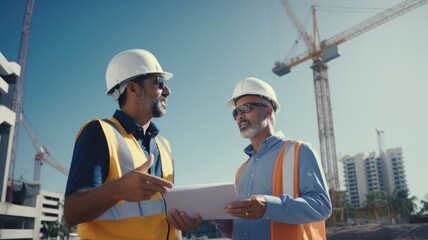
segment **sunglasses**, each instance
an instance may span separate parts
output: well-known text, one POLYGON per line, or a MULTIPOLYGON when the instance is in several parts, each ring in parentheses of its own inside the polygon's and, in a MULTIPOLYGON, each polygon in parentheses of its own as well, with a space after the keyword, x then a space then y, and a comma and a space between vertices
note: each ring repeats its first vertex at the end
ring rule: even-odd
POLYGON ((132 81, 139 83, 137 82, 140 82, 146 80, 152 80, 153 85, 157 87, 157 88, 161 90, 165 87, 166 83, 166 81, 164 77, 159 75, 155 76, 151 75, 147 76, 147 75, 138 78, 132 81))
POLYGON ((267 107, 267 105, 263 103, 255 102, 250 102, 243 104, 238 107, 234 109, 232 113, 234 120, 236 120, 238 113, 243 113, 241 114, 247 113, 251 111, 253 106, 260 107, 267 107))
POLYGON ((160 76, 155 76, 153 82, 152 80, 153 86, 154 84, 157 88, 162 90, 165 86, 166 85, 165 82, 166 81, 164 77, 160 76))

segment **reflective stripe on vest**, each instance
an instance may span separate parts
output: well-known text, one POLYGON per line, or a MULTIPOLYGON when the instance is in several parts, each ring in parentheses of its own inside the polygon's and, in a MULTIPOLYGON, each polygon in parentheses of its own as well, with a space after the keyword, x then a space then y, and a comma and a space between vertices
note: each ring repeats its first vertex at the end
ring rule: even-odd
POLYGON ((131 202, 125 201, 121 204, 118 204, 111 208, 95 220, 113 220, 130 218, 142 216, 148 216, 163 213, 164 211, 164 203, 163 199, 154 199, 156 200, 151 200, 139 202, 131 202))
MULTIPOLYGON (((298 167, 298 156, 301 143, 293 140, 287 140, 281 150, 277 158, 273 174, 272 187, 272 196, 278 196, 287 194, 295 198, 300 196, 299 190, 298 167)), ((321 221, 307 224, 289 224, 271 221, 271 240, 326 240, 325 221, 321 221)), ((249 160, 246 160, 238 169, 235 176, 235 182, 238 186, 239 179, 243 172, 249 160)))
MULTIPOLYGON (((298 171, 300 142, 289 140, 284 143, 284 145, 277 159, 274 171, 273 177, 272 196, 278 196, 287 194, 295 198, 300 197, 299 186, 298 171)), ((271 221, 271 240, 326 240, 325 221, 321 221, 307 224, 289 224, 271 221)))
MULTIPOLYGON (((95 220, 113 220, 131 218, 141 216, 148 216, 166 212, 165 211, 164 202, 162 198, 159 193, 153 196, 151 200, 138 202, 134 202, 122 201, 105 212, 95 220)), ((134 161, 132 157, 131 151, 122 134, 124 130, 119 129, 119 124, 115 118, 110 120, 104 120, 100 122, 104 130, 106 129, 105 123, 112 127, 114 135, 118 145, 118 151, 120 162, 119 160, 122 176, 135 169, 134 161)), ((160 148, 162 147, 167 150, 170 158, 172 155, 163 139, 156 142, 162 142, 161 146, 157 146, 160 148)), ((143 152, 144 161, 148 161, 143 152)))
MULTIPOLYGON (((160 193, 156 193, 147 201, 136 202, 120 201, 96 219, 92 221, 79 224, 78 229, 79 236, 83 239, 127 239, 150 240, 175 240, 177 235, 176 229, 168 224, 165 219, 166 216, 165 211, 164 202, 160 193)), ((106 139, 109 155, 109 170, 108 175, 104 183, 112 181, 121 177, 147 161, 147 157, 141 148, 139 143, 131 133, 127 133, 120 123, 114 118, 107 120, 103 120, 97 119, 101 126, 106 139)), ((162 170, 162 177, 169 181, 173 181, 173 172, 172 155, 169 142, 158 135, 155 139, 159 150, 162 170)))

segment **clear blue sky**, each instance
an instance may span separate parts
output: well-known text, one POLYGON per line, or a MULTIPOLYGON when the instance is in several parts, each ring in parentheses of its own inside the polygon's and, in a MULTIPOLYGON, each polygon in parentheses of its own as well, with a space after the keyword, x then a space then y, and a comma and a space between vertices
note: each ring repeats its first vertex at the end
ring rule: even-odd
MULTIPOLYGON (((105 69, 111 57, 124 49, 143 48, 153 52, 165 70, 174 73, 174 78, 168 82, 172 92, 168 102, 168 113, 164 118, 154 120, 163 135, 171 141, 176 163, 176 185, 233 181, 235 169, 247 158, 241 150, 249 143, 240 137, 231 115, 231 111, 223 103, 229 98, 236 82, 248 76, 264 79, 275 88, 283 110, 278 114, 276 130, 282 130, 286 136, 311 142, 319 149, 319 145, 312 73, 309 62, 294 67, 291 74, 280 78, 271 72, 275 61, 284 60, 297 35, 279 0, 155 1, 82 1, 70 1, 36 0, 31 27, 23 110, 33 126, 33 131, 59 162, 69 166, 76 134, 82 124, 93 118, 109 118, 118 106, 110 97, 105 96, 105 69)), ((370 31, 339 46, 341 57, 329 62, 329 77, 338 157, 364 152, 379 151, 375 129, 385 130, 385 147, 402 147, 410 193, 421 199, 428 192, 425 184, 428 166, 426 147, 428 136, 428 102, 426 69, 428 48, 428 6, 423 6, 370 31)), ((25 0, 1 0, 0 5, 0 50, 8 60, 17 61, 25 0)), ((376 11, 363 12, 349 11, 318 11, 318 20, 321 38, 326 39, 374 15, 376 11)), ((320 1, 290 1, 302 23, 313 4, 321 5, 378 8, 387 8, 401 2, 397 0, 357 1, 324 0, 320 1)), ((34 149, 21 126, 15 176, 32 179, 34 149)), ((64 192, 66 177, 45 163, 41 176, 43 188, 53 191, 64 192)), ((300 43, 296 55, 304 51, 304 45, 300 43)))

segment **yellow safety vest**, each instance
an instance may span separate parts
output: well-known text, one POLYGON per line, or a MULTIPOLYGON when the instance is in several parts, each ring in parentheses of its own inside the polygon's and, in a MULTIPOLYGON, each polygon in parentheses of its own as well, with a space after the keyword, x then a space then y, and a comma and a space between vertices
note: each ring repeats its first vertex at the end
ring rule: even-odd
MULTIPOLYGON (((300 196, 299 188, 298 169, 299 151, 301 143, 297 141, 287 140, 281 150, 277 158, 273 174, 272 195, 275 196, 280 196, 284 194, 287 194, 296 198, 300 196)), ((326 240, 326 234, 325 221, 321 221, 307 224, 290 224, 271 221, 271 240, 326 240)), ((247 160, 236 172, 236 183, 237 183, 248 162, 247 160)))
MULTIPOLYGON (((128 239, 151 240, 176 240, 177 230, 166 223, 166 213, 164 201, 161 194, 158 193, 152 196, 150 200, 138 202, 130 202, 122 200, 93 221, 84 223, 78 225, 78 234, 81 239, 128 239)), ((108 120, 98 120, 106 137, 110 157, 109 164, 109 173, 105 182, 108 182, 119 178, 144 163, 147 159, 139 144, 131 133, 127 133, 121 125, 114 117, 108 120)), ((160 153, 163 178, 172 182, 174 178, 173 175, 173 160, 169 142, 158 135, 155 139, 160 153)), ((86 126, 85 124, 80 131, 86 126)))

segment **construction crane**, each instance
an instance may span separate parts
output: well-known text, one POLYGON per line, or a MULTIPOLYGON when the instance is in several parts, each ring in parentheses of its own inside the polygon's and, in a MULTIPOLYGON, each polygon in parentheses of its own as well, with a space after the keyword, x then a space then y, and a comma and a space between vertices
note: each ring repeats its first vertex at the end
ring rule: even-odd
POLYGON ((27 58, 29 38, 31 22, 32 14, 35 0, 27 0, 23 24, 22 27, 20 47, 19 52, 18 63, 21 67, 21 73, 16 82, 13 92, 13 96, 12 111, 16 113, 16 119, 14 127, 13 136, 13 141, 11 149, 9 171, 8 173, 9 177, 9 181, 13 186, 13 179, 15 167, 16 157, 16 151, 18 142, 19 130, 20 126, 19 121, 23 106, 24 86, 25 79, 27 58))
POLYGON ((376 133, 377 133, 377 137, 379 150, 379 154, 385 153, 384 152, 384 146, 385 148, 383 138, 384 131, 382 130, 375 129, 376 133))
POLYGON ((58 162, 54 159, 43 145, 39 144, 36 138, 30 129, 28 121, 22 112, 20 116, 20 121, 22 122, 27 133, 32 143, 35 148, 37 153, 35 155, 35 162, 34 173, 33 178, 34 182, 40 183, 40 177, 42 162, 46 162, 57 170, 61 172, 65 175, 68 176, 68 169, 60 163, 58 162))
MULTIPOLYGON (((287 0, 282 0, 282 4, 289 17, 306 45, 307 51, 291 59, 287 59, 283 62, 276 62, 273 72, 279 76, 282 76, 289 73, 291 68, 310 59, 314 60, 312 65, 315 89, 315 93, 319 133, 321 158, 332 197, 333 209, 340 211, 341 202, 340 197, 336 154, 334 132, 327 69, 327 62, 339 56, 337 46, 374 28, 388 21, 427 3, 428 0, 407 0, 382 12, 326 40, 321 41, 319 33, 315 7, 312 6, 313 35, 309 35, 305 30, 287 0)), ((342 215, 333 213, 332 218, 336 215, 342 215)))
MULTIPOLYGON (((381 194, 385 194, 385 204, 387 211, 387 216, 388 224, 391 224, 391 217, 390 208, 389 197, 387 197, 391 194, 389 181, 390 183, 389 175, 385 172, 384 172, 384 176, 386 180, 385 182, 384 180, 384 190, 381 190, 381 194)), ((382 166, 383 171, 387 171, 386 170, 386 161, 385 146, 383 138, 384 131, 382 130, 375 129, 377 136, 379 151, 379 157, 381 160, 383 167, 382 166)))

